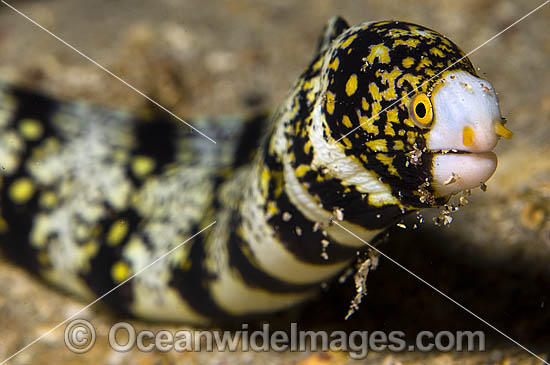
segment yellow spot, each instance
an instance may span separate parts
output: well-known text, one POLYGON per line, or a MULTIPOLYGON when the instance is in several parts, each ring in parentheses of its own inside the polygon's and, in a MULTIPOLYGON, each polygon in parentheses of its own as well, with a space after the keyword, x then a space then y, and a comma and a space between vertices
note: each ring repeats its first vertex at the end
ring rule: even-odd
POLYGON ((269 201, 267 205, 267 211, 268 215, 273 216, 277 214, 278 212, 277 206, 276 205, 273 201, 269 201))
POLYGON ((377 85, 373 82, 369 84, 369 91, 373 99, 377 101, 381 101, 382 99, 382 97, 379 91, 379 89, 377 85))
POLYGON ((354 74, 350 76, 346 84, 346 94, 349 96, 351 96, 356 92, 357 88, 357 75, 354 74))
POLYGON ((435 75, 435 71, 429 68, 425 69, 424 71, 426 74, 427 75, 431 77, 435 75))
POLYGON ((474 131, 470 126, 466 126, 463 130, 463 143, 465 146, 469 146, 473 144, 474 139, 474 135, 475 135, 474 131))
POLYGON ((130 275, 130 268, 128 264, 126 262, 122 261, 118 261, 112 266, 111 271, 111 275, 115 283, 120 283, 127 279, 130 275))
POLYGON ((396 140, 392 143, 394 143, 394 145, 393 149, 396 150, 404 150, 404 145, 403 141, 399 140, 396 140))
POLYGON ((443 51, 435 47, 430 49, 430 53, 438 57, 443 58, 444 56, 444 55, 443 51))
POLYGON ((377 120, 379 119, 379 115, 382 109, 382 108, 379 102, 375 102, 372 106, 372 118, 373 120, 377 120))
POLYGON ((347 39, 340 43, 338 45, 339 48, 346 48, 354 41, 357 36, 357 34, 353 34, 353 35, 348 37, 347 39))
POLYGON ((312 67, 313 70, 316 70, 320 68, 322 64, 323 60, 323 58, 319 58, 314 64, 312 67))
POLYGON ((89 241, 82 246, 82 251, 85 255, 85 256, 89 258, 94 257, 97 253, 99 249, 99 244, 95 241, 89 241))
POLYGON ((21 119, 19 126, 19 130, 21 134, 25 139, 34 141, 42 137, 44 131, 41 122, 35 119, 21 119))
POLYGON ((366 146, 371 150, 377 152, 387 152, 387 144, 386 140, 382 139, 377 139, 367 142, 366 141, 366 146))
MULTIPOLYGON (((412 119, 407 118, 402 122, 407 126, 412 127, 413 127, 414 129, 415 125, 411 120, 412 119)), ((407 133, 411 133, 413 132, 409 132, 407 133)))
POLYGON ((305 143, 304 148, 304 152, 307 154, 309 154, 312 146, 312 144, 311 140, 309 140, 305 143))
POLYGON ((309 102, 309 103, 313 103, 315 99, 315 92, 312 91, 314 90, 307 92, 306 97, 309 102))
POLYGON ((295 162, 296 160, 294 152, 291 151, 287 156, 288 156, 288 161, 291 162, 295 162))
POLYGON ((10 187, 9 192, 10 197, 15 203, 20 204, 26 203, 27 201, 31 199, 35 191, 35 187, 32 181, 28 178, 20 178, 13 183, 10 187))
POLYGON ((300 130, 301 125, 301 121, 297 121, 299 122, 296 122, 295 127, 295 132, 293 132, 297 135, 300 130))
POLYGON ((406 45, 412 48, 415 48, 418 44, 420 41, 420 40, 412 38, 406 40, 400 39, 399 39, 395 41, 394 40, 393 47, 395 47, 399 45, 406 45))
POLYGON ((47 191, 47 192, 42 193, 40 197, 40 205, 45 208, 50 208, 54 207, 57 203, 58 202, 57 197, 55 193, 51 191, 47 191))
POLYGON ((154 169, 156 164, 153 158, 146 156, 135 156, 132 162, 132 171, 137 177, 142 178, 146 176, 151 173, 154 169))
POLYGON ((362 101, 362 109, 366 111, 368 110, 370 106, 366 99, 363 96, 362 101))
POLYGON ((427 66, 428 66, 432 65, 432 61, 429 58, 425 57, 423 58, 421 58, 421 59, 417 67, 416 66, 416 71, 418 71, 423 68, 427 66))
POLYGON ((439 48, 448 53, 451 53, 452 51, 452 49, 445 44, 441 44, 440 43, 439 48))
POLYGON ((495 133, 498 135, 507 139, 511 139, 513 136, 513 132, 509 130, 501 123, 496 123, 495 126, 495 133))
POLYGON ((397 82, 397 86, 400 87, 402 86, 405 81, 406 81, 414 88, 416 88, 417 84, 420 82, 421 78, 420 76, 414 76, 411 74, 404 74, 397 82))
POLYGON ((337 56, 328 66, 328 68, 332 69, 336 71, 337 70, 339 65, 339 60, 337 56))
POLYGON ((399 123, 398 114, 398 109, 394 108, 392 109, 387 111, 386 113, 388 122, 391 123, 399 123))
POLYGON ((313 103, 315 100, 315 93, 312 88, 312 90, 309 91, 306 95, 307 101, 310 101, 308 102, 313 103))
POLYGON ((414 132, 410 131, 408 131, 407 134, 407 141, 410 145, 414 145, 414 144, 416 141, 416 136, 414 132))
POLYGON ((344 115, 342 119, 342 123, 348 128, 351 128, 352 127, 352 123, 350 119, 347 115, 344 115))
POLYGON ((384 132, 385 134, 391 136, 395 136, 395 132, 390 123, 388 123, 385 125, 384 132))
POLYGON ((261 174, 261 178, 260 183, 262 191, 262 192, 267 193, 269 185, 270 176, 269 172, 270 171, 265 168, 263 168, 261 174))
POLYGON ((450 41, 448 39, 444 38, 441 39, 444 44, 450 47, 452 46, 450 41))
POLYGON ((365 61, 369 64, 373 64, 375 59, 378 58, 379 62, 382 63, 389 63, 390 61, 389 50, 383 43, 380 44, 371 46, 370 49, 370 54, 366 57, 365 61))
POLYGON ((392 175, 400 177, 393 163, 395 156, 390 156, 392 157, 379 153, 375 157, 381 162, 388 167, 388 170, 392 175))
POLYGON ((128 223, 124 220, 119 220, 112 224, 106 238, 108 244, 112 246, 118 245, 125 237, 128 231, 128 223))
MULTIPOLYGON (((390 73, 384 72, 381 74, 382 78, 381 82, 384 84, 388 86, 388 87, 383 93, 383 97, 387 100, 392 100, 397 98, 397 96, 395 90, 395 79, 402 74, 401 70, 398 67, 394 67, 392 71, 390 73)), ((377 74, 378 76, 378 71, 377 74)))
POLYGON ((374 123, 374 118, 365 117, 361 116, 361 115, 358 109, 357 113, 359 121, 360 126, 369 133, 376 135, 380 132, 378 128, 374 123))
POLYGON ((403 67, 408 68, 410 68, 414 63, 414 59, 411 57, 406 57, 402 62, 403 67))
POLYGON ((302 177, 309 171, 310 167, 309 165, 305 165, 301 164, 296 170, 296 176, 298 177, 302 177))
POLYGON ((332 115, 334 111, 335 97, 333 93, 332 92, 328 92, 326 93, 325 102, 325 107, 328 113, 332 115))
POLYGON ((9 227, 6 221, 1 217, 0 218, 0 233, 4 233, 8 232, 9 228, 9 227))
POLYGON ((398 29, 394 28, 389 30, 388 35, 392 37, 393 38, 398 38, 409 35, 409 32, 406 30, 402 29, 398 29))
POLYGON ((352 144, 350 140, 346 137, 342 138, 342 140, 346 146, 347 148, 351 148, 352 146, 352 144))
POLYGON ((284 183, 284 176, 282 172, 278 172, 278 173, 273 174, 273 176, 275 183, 274 197, 277 198, 280 196, 283 191, 284 183))
POLYGON ((294 116, 297 114, 297 113, 299 109, 299 102, 297 98, 295 97, 293 100, 293 107, 291 112, 293 117, 294 116))

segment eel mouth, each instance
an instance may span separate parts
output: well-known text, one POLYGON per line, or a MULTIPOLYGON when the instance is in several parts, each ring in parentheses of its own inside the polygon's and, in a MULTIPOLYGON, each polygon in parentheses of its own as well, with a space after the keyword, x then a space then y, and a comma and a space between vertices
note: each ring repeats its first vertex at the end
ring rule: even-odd
POLYGON ((432 171, 433 178, 432 183, 436 197, 441 197, 457 193, 464 190, 478 187, 485 183, 493 174, 497 167, 498 162, 496 154, 491 151, 474 152, 457 150, 431 150, 427 153, 433 154, 432 171))

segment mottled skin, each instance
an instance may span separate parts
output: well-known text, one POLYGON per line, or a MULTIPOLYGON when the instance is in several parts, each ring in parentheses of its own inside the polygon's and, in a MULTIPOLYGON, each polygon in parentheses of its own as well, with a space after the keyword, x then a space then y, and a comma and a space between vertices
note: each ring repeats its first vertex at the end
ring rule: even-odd
POLYGON ((321 286, 345 269, 364 245, 329 222, 334 219, 368 241, 409 212, 445 203, 449 197, 436 197, 430 183, 432 176, 432 154, 424 148, 429 128, 420 128, 410 117, 411 92, 415 88, 429 96, 441 76, 427 81, 447 67, 476 75, 472 65, 456 45, 437 33, 417 25, 400 22, 365 23, 349 28, 343 19, 335 18, 328 25, 320 41, 317 54, 271 121, 260 115, 244 124, 232 119, 198 119, 192 124, 219 142, 214 145, 171 119, 140 117, 81 104, 65 103, 0 84, 0 243, 9 255, 46 279, 88 299, 102 294, 215 220, 217 224, 104 299, 114 307, 144 318, 206 323, 277 311, 313 296, 321 286))

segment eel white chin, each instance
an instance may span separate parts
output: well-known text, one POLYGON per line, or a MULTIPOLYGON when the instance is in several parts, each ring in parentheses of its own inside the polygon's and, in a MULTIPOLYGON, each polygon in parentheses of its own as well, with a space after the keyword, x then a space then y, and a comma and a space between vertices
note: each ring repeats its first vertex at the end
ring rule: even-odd
POLYGON ((470 153, 439 153, 435 154, 433 162, 433 180, 432 184, 436 196, 439 197, 457 193, 463 190, 478 187, 489 179, 497 168, 497 158, 495 154, 490 152, 470 153))

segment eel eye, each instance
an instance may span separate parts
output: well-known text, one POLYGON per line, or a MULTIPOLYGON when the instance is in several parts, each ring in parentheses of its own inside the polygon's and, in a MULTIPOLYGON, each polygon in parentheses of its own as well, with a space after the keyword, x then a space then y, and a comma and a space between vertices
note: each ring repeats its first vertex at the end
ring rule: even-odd
POLYGON ((426 94, 421 93, 416 95, 412 100, 410 107, 410 114, 414 123, 421 128, 428 128, 433 120, 433 108, 430 100, 426 94))

